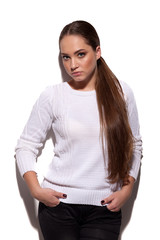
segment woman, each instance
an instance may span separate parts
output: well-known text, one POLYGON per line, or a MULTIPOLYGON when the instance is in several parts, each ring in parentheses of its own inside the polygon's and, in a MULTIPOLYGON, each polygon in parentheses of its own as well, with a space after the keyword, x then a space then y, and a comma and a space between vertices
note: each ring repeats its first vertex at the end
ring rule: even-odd
POLYGON ((43 235, 45 240, 60 240, 95 239, 114 240, 118 239, 121 222, 121 208, 131 195, 134 183, 137 177, 140 165, 141 153, 142 148, 136 104, 131 89, 123 82, 119 82, 115 76, 111 71, 101 56, 101 51, 99 38, 96 31, 92 25, 84 21, 76 21, 65 26, 60 35, 59 41, 60 53, 65 70, 70 77, 70 81, 57 84, 48 88, 42 93, 34 106, 30 117, 18 142, 16 149, 16 156, 19 169, 29 188, 32 196, 40 202, 39 207, 39 220, 43 235), (52 128, 55 135, 54 156, 41 186, 37 180, 36 169, 36 158, 50 128, 52 128))

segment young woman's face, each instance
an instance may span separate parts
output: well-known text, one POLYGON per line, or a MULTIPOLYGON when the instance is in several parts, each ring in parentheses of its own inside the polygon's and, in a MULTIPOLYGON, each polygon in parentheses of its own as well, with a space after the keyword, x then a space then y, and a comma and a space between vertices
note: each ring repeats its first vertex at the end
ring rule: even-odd
POLYGON ((94 81, 96 77, 97 61, 100 57, 101 54, 99 45, 96 49, 96 51, 94 51, 90 45, 86 44, 85 40, 80 36, 78 35, 67 35, 61 40, 60 45, 60 51, 62 58, 63 64, 66 71, 71 77, 71 78, 77 82, 84 81, 88 81, 92 80, 94 81))

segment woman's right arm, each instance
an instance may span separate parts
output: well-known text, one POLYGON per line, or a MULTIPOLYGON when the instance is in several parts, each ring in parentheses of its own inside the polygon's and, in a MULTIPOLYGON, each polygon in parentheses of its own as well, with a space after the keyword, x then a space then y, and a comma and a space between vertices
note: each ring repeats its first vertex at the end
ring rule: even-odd
POLYGON ((16 159, 19 170, 21 175, 24 179, 29 189, 32 196, 39 201, 43 202, 47 206, 53 207, 59 204, 59 198, 65 198, 66 196, 65 194, 57 192, 51 189, 46 188, 46 189, 41 187, 37 178, 36 171, 36 167, 37 157, 39 153, 39 149, 43 146, 47 133, 51 127, 53 119, 52 110, 53 96, 53 92, 52 88, 47 88, 40 96, 36 102, 33 108, 28 121, 17 144, 16 149, 16 159))
POLYGON ((45 204, 46 206, 53 207, 57 206, 60 202, 59 198, 63 198, 63 199, 67 197, 67 195, 59 192, 57 192, 49 188, 43 188, 41 187, 37 178, 37 174, 33 171, 29 171, 25 173, 23 177, 29 189, 32 196, 32 197, 45 204))
POLYGON ((53 98, 52 88, 47 88, 46 90, 42 92, 42 93, 34 105, 28 120, 20 137, 18 140, 17 145, 15 150, 16 152, 16 159, 18 167, 19 170, 22 177, 23 177, 26 172, 32 171, 36 172, 36 164, 39 151, 43 146, 48 132, 51 129, 53 118, 52 106, 53 98))

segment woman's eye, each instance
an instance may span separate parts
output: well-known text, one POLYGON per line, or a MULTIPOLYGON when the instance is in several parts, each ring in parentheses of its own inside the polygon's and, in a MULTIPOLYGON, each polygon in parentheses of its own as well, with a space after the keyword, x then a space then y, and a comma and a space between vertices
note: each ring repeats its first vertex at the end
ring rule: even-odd
POLYGON ((66 55, 62 56, 62 59, 66 61, 69 59, 69 56, 64 56, 66 55))
POLYGON ((85 56, 85 53, 81 52, 82 53, 78 53, 78 57, 80 57, 80 58, 85 56))

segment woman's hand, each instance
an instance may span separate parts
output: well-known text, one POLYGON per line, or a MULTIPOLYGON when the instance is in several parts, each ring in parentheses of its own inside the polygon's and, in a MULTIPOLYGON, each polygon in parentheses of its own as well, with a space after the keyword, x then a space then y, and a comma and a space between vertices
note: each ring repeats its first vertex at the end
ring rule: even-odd
POLYGON ((133 177, 129 177, 129 184, 122 187, 122 189, 116 192, 115 192, 108 197, 101 201, 102 206, 103 205, 107 204, 107 208, 111 211, 115 212, 119 211, 129 198, 130 198, 132 191, 134 183, 134 181, 135 181, 133 177))
POLYGON ((58 192, 57 192, 49 188, 41 188, 41 187, 37 189, 39 190, 33 191, 35 192, 31 195, 39 201, 45 204, 46 206, 53 207, 57 206, 60 202, 59 198, 61 198, 65 199, 67 196, 68 195, 58 192))
POLYGON ((123 190, 121 190, 116 192, 115 192, 109 196, 110 197, 104 199, 101 203, 103 204, 101 205, 107 204, 106 208, 107 207, 110 211, 116 212, 120 210, 121 208, 125 203, 128 199, 129 197, 127 193, 123 192, 123 190))
POLYGON ((67 195, 63 193, 57 192, 49 188, 42 188, 39 183, 37 177, 36 173, 33 171, 29 171, 25 173, 23 177, 29 189, 32 196, 32 197, 45 204, 46 206, 53 207, 57 206, 60 202, 59 198, 63 198, 63 199, 67 197, 67 195))

